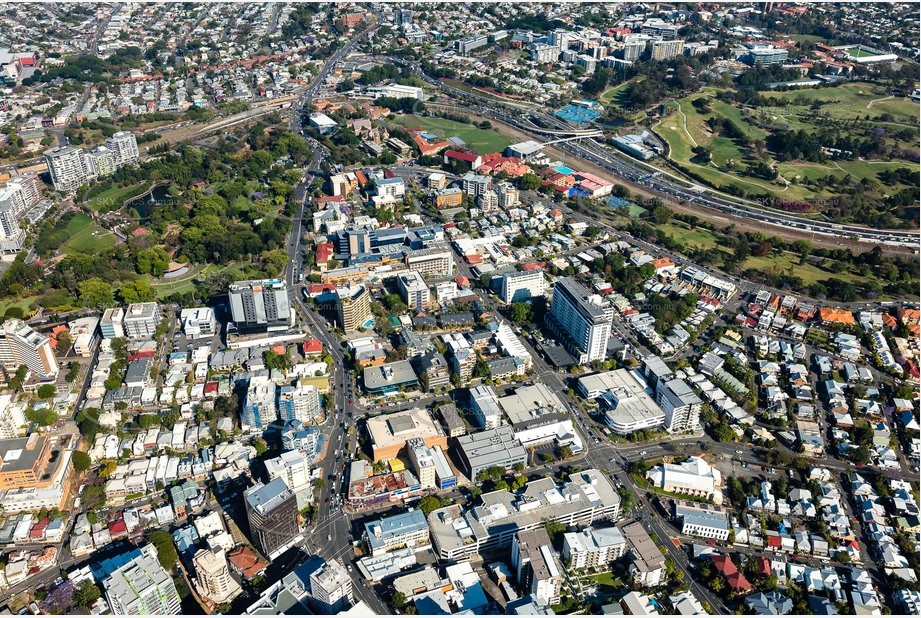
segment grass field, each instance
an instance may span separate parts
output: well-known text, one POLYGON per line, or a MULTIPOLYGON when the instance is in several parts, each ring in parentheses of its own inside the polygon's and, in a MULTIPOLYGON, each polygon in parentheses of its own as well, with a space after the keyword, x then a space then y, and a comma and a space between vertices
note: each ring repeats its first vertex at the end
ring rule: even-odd
POLYGON ((634 80, 629 80, 607 90, 600 96, 600 102, 605 105, 612 106, 623 107, 621 97, 632 82, 634 80))
POLYGON ((700 248, 709 249, 717 247, 720 243, 716 236, 707 230, 703 229, 692 229, 678 222, 656 225, 655 227, 663 232, 668 234, 677 240, 688 246, 696 246, 700 248))
POLYGON ((857 47, 850 47, 841 51, 855 58, 860 58, 869 57, 875 55, 874 53, 863 50, 857 47))
POLYGON ((63 252, 68 253, 82 252, 87 253, 93 253, 112 247, 117 243, 112 233, 99 227, 90 217, 82 213, 77 213, 68 223, 64 229, 69 238, 61 248, 63 252))
POLYGON ((791 105, 794 100, 811 101, 834 101, 821 107, 821 112, 846 118, 862 117, 868 114, 872 117, 887 112, 897 117, 904 117, 918 119, 921 115, 918 105, 913 103, 906 98, 887 99, 888 94, 882 86, 865 82, 852 82, 841 85, 822 88, 807 88, 782 92, 771 92, 766 94, 770 97, 789 101, 791 105))
POLYGON ((767 272, 790 272, 794 275, 800 277, 807 286, 825 279, 836 278, 843 281, 857 283, 863 280, 862 276, 849 272, 833 273, 807 263, 803 265, 799 265, 799 258, 791 254, 785 254, 761 257, 751 256, 742 265, 742 269, 752 268, 767 272))
POLYGON ((464 141, 468 146, 480 154, 485 154, 503 151, 512 141, 500 135, 496 131, 480 129, 470 125, 442 118, 423 117, 411 115, 398 117, 397 122, 407 128, 420 128, 437 135, 441 138, 457 137, 464 141))
POLYGON ((87 207, 94 212, 101 211, 109 211, 121 208, 125 200, 136 194, 136 192, 142 185, 139 184, 126 187, 113 187, 104 191, 90 199, 87 203, 87 207))
POLYGON ((245 264, 233 264, 223 267, 209 264, 202 267, 194 267, 184 276, 178 279, 154 282, 150 276, 143 277, 150 283, 158 298, 162 299, 176 293, 184 294, 195 291, 195 282, 206 276, 222 272, 230 275, 235 279, 246 279, 248 275, 245 264))
POLYGON ((38 299, 37 295, 36 297, 13 297, 0 304, 0 317, 9 309, 13 307, 18 307, 26 314, 28 314, 30 305, 38 299))

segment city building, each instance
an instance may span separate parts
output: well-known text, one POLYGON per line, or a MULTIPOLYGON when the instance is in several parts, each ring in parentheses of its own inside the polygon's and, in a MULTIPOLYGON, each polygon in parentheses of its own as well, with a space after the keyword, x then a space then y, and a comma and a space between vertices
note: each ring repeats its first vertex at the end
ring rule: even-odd
POLYGON ((646 587, 654 587, 663 583, 665 575, 665 557, 640 522, 637 521, 622 527, 621 531, 626 540, 631 559, 630 572, 633 576, 634 583, 646 587))
POLYGON ((35 331, 27 324, 21 320, 14 318, 9 318, 0 327, 0 364, 13 372, 17 370, 20 365, 25 365, 33 372, 44 378, 56 377, 59 368, 48 337, 35 331))
POLYGON ((559 447, 568 446, 575 452, 582 451, 582 443, 574 428, 573 423, 567 412, 567 408, 554 392, 541 382, 530 385, 518 387, 513 393, 499 399, 499 406, 508 418, 515 433, 516 440, 523 446, 529 448, 555 441, 559 447))
POLYGON ((433 452, 420 438, 414 438, 407 441, 408 453, 422 490, 432 489, 436 487, 436 476, 434 456, 433 452))
POLYGON ((183 309, 180 313, 180 318, 183 332, 187 338, 194 339, 213 336, 218 334, 219 330, 215 314, 213 309, 208 307, 199 307, 195 308, 183 309))
POLYGON ((546 280, 543 271, 538 269, 508 273, 502 276, 500 290, 500 297, 504 303, 508 304, 530 300, 533 296, 543 296, 546 288, 546 280))
POLYGON ((599 407, 605 414, 605 422, 612 431, 620 435, 626 435, 639 430, 662 426, 665 421, 665 413, 655 401, 649 389, 633 372, 627 369, 618 369, 610 371, 593 374, 579 378, 577 382, 577 391, 587 399, 594 399, 598 401, 599 407))
POLYGON ((64 146, 45 151, 45 159, 54 188, 61 193, 71 193, 93 178, 92 170, 83 150, 73 146, 64 146))
POLYGON ((110 137, 105 140, 105 145, 114 155, 115 167, 119 168, 126 165, 139 163, 140 159, 136 138, 131 132, 125 131, 121 131, 115 133, 110 137))
POLYGON ((502 416, 502 412, 497 395, 493 387, 488 385, 481 385, 469 389, 469 398, 472 411, 482 429, 487 430, 497 428, 501 424, 502 416))
POLYGON ((73 349, 76 354, 85 357, 91 357, 98 340, 97 332, 98 332, 99 319, 94 317, 87 317, 83 318, 79 318, 68 323, 68 329, 73 341, 73 349))
POLYGON ((429 527, 425 516, 421 510, 416 509, 399 514, 382 518, 365 523, 363 537, 368 546, 372 556, 378 556, 404 548, 410 548, 416 551, 422 551, 431 547, 430 540, 429 527))
POLYGON ((721 508, 705 504, 675 499, 672 503, 672 516, 676 521, 680 521, 682 533, 687 536, 694 536, 724 541, 728 539, 730 528, 730 522, 729 513, 721 508))
POLYGON ((540 606, 548 606, 559 603, 563 576, 563 570, 546 529, 541 527, 533 529, 520 531, 513 537, 511 555, 512 565, 515 570, 517 580, 520 586, 531 594, 540 606))
POLYGON ((154 302, 146 302, 129 304, 125 312, 122 323, 125 335, 128 339, 150 340, 154 339, 157 328, 161 320, 161 315, 158 304, 154 302))
POLYGON ((264 460, 267 476, 270 481, 280 478, 285 481, 286 486, 296 495, 298 511, 306 508, 312 500, 312 480, 310 464, 314 458, 314 454, 299 450, 291 450, 282 453, 277 457, 264 460))
POLYGON ((563 542, 563 557, 571 568, 605 568, 611 562, 619 558, 624 554, 626 546, 626 540, 618 527, 597 528, 589 527, 577 532, 570 532, 564 533, 563 542))
POLYGON ((241 425, 246 429, 253 429, 261 431, 278 417, 276 406, 276 393, 275 384, 266 376, 257 375, 250 378, 242 406, 241 415, 241 425))
POLYGON ((417 272, 425 277, 449 277, 453 275, 454 271, 454 262, 453 257, 450 251, 439 249, 421 249, 417 250, 411 250, 406 252, 405 262, 407 269, 417 272))
POLYGON ((306 425, 313 425, 320 421, 323 416, 319 391, 315 385, 309 384, 299 384, 295 386, 283 386, 278 388, 278 418, 283 421, 297 420, 306 425))
POLYGON ((721 484, 721 474, 719 470, 712 466, 700 457, 693 456, 684 462, 676 464, 662 463, 650 469, 645 477, 656 487, 667 492, 710 498, 716 504, 722 503, 722 494, 719 488, 721 484))
POLYGON ((663 383, 657 390, 657 402, 665 413, 664 425, 667 430, 672 433, 696 430, 699 426, 699 418, 702 402, 685 381, 678 379, 674 379, 663 383))
POLYGON ((666 60, 680 56, 684 49, 685 40, 676 39, 672 40, 652 41, 650 45, 650 55, 651 59, 658 61, 666 60))
POLYGON ((106 339, 123 338, 125 335, 123 324, 124 316, 124 310, 119 307, 105 309, 100 320, 100 331, 103 338, 106 339))
POLYGON ((430 350, 419 356, 418 360, 420 371, 420 375, 424 375, 429 390, 440 388, 447 388, 450 384, 450 373, 447 361, 441 353, 436 350, 430 350))
POLYGON ((199 549, 192 558, 200 594, 215 604, 222 604, 230 601, 242 593, 242 587, 231 576, 227 560, 223 548, 215 552, 208 549, 199 549))
POLYGON ((335 615, 351 606, 352 602, 352 580, 339 560, 337 559, 325 563, 310 575, 309 599, 313 606, 323 615, 335 615))
MULTIPOLYGON (((71 458, 80 440, 80 435, 61 435, 55 434, 44 436, 32 432, 26 437, 15 437, 0 441, 0 496, 0 505, 6 513, 47 509, 64 509, 73 477, 71 458)), ((13 406, 7 406, 7 411, 18 416, 19 412, 13 412, 13 406)))
POLYGON ((400 293, 407 305, 411 309, 422 309, 427 307, 431 301, 430 290, 422 275, 416 271, 410 270, 398 275, 397 280, 400 293))
POLYGON ((364 389, 367 393, 373 395, 378 395, 396 392, 401 388, 413 387, 417 385, 418 379, 409 360, 387 363, 382 365, 365 367, 362 372, 364 389))
POLYGON ((527 453, 515 437, 513 429, 509 426, 500 426, 496 428, 461 436, 456 440, 456 460, 464 473, 472 481, 476 481, 480 473, 492 467, 499 467, 509 470, 514 468, 518 464, 527 465, 527 453))
POLYGON ((337 290, 337 301, 336 305, 339 324, 346 331, 352 331, 362 327, 368 327, 372 322, 372 317, 370 303, 370 294, 365 286, 359 285, 349 288, 342 288, 337 290))
POLYGON ((588 525, 601 520, 616 521, 620 513, 620 497, 606 476, 598 470, 588 469, 570 475, 567 483, 557 486, 551 478, 542 478, 528 483, 521 491, 514 493, 502 490, 481 495, 482 505, 470 508, 454 505, 432 511, 427 517, 437 557, 442 560, 462 560, 489 551, 509 547, 517 532, 543 528, 548 520, 558 522, 566 526, 588 525))
POLYGON ((157 550, 151 545, 142 546, 140 555, 114 571, 103 582, 106 598, 113 614, 130 615, 181 615, 181 601, 172 578, 160 564, 157 558, 157 550))
POLYGON ((771 45, 753 45, 747 52, 742 55, 741 60, 750 66, 780 64, 787 62, 789 54, 788 50, 783 48, 778 48, 771 45))
POLYGON ((114 152, 105 146, 97 146, 86 151, 85 156, 92 176, 100 178, 107 176, 115 172, 117 168, 116 163, 116 156, 114 152))
POLYGON ((290 307, 286 283, 278 278, 268 280, 259 280, 239 281, 232 284, 229 289, 229 302, 232 320, 238 331, 269 331, 286 330, 293 326, 295 316, 290 307))
POLYGON ((504 182, 499 184, 496 190, 498 195, 498 206, 502 211, 506 212, 511 209, 519 206, 520 202, 520 195, 518 190, 512 183, 504 182))
POLYGON ((434 421, 426 409, 415 408, 405 411, 382 415, 367 419, 366 424, 367 431, 371 442, 372 454, 374 461, 394 460, 402 450, 409 440, 420 439, 428 448, 437 446, 443 449, 447 449, 447 439, 439 424, 434 421))
POLYGON ((250 538, 261 553, 272 560, 302 539, 298 519, 298 509, 296 496, 282 478, 275 478, 267 484, 258 483, 244 492, 244 501, 250 529, 250 538))
POLYGON ((589 295, 583 286, 571 278, 559 278, 555 283, 551 305, 546 319, 549 327, 562 341, 579 364, 587 364, 594 360, 605 360, 614 312, 614 308, 599 295, 589 295))

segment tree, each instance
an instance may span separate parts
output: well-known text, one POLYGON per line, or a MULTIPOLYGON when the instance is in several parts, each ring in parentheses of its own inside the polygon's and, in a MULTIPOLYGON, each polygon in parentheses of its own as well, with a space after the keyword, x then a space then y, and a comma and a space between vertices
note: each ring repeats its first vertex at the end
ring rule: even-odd
POLYGON ((29 370, 27 366, 23 364, 18 367, 14 375, 9 382, 9 389, 16 391, 21 390, 23 384, 29 372, 29 370))
POLYGON ((658 224, 664 224, 671 220, 673 213, 670 209, 663 205, 658 205, 652 210, 651 217, 654 222, 658 224))
POLYGON ((74 469, 78 472, 84 472, 90 468, 91 464, 91 460, 88 454, 84 451, 75 451, 72 456, 72 464, 74 469))
POLYGON ((566 445, 560 449, 560 455, 562 459, 568 459, 573 456, 573 452, 570 446, 566 445))
POLYGON ((426 517, 433 511, 441 507, 442 503, 439 497, 431 495, 421 498, 418 504, 418 507, 426 517))
POLYGON ((326 481, 322 478, 316 478, 313 483, 314 489, 322 491, 326 486, 326 481))
POLYGON ((548 534, 552 540, 566 532, 566 526, 560 522, 547 519, 544 523, 545 528, 548 534))
POLYGON ((53 425, 58 419, 57 413, 52 409, 48 408, 43 410, 28 410, 25 415, 28 420, 40 427, 47 427, 53 425))
POLYGON ((399 610, 403 610, 406 606, 408 601, 404 593, 396 591, 391 599, 391 604, 395 609, 399 610))
POLYGON ((99 309, 104 309, 113 306, 115 302, 114 294, 112 286, 96 276, 85 281, 78 283, 78 287, 80 299, 87 307, 99 309))
POLYGON ((80 607, 86 610, 92 607, 101 596, 101 592, 97 585, 91 580, 83 580, 77 587, 73 597, 74 602, 80 607))
POLYGON ((528 190, 533 191, 539 189, 541 185, 541 180, 536 174, 529 172, 520 177, 518 183, 518 188, 521 190, 528 190))
POLYGON ((851 561, 850 555, 845 551, 839 551, 834 554, 834 559, 838 562, 842 564, 849 564, 851 561))
POLYGON ((64 356, 67 354, 73 344, 73 338, 69 331, 64 330, 57 334, 56 339, 56 351, 59 355, 64 356))
POLYGON ((99 476, 104 479, 108 478, 114 473, 117 468, 118 464, 115 459, 108 458, 101 460, 101 467, 99 471, 99 476))
POLYGON ((145 280, 138 280, 128 281, 121 286, 118 291, 119 296, 122 302, 128 304, 132 303, 147 302, 154 300, 155 294, 151 286, 145 280))
POLYGON ((49 399, 55 396, 56 392, 55 386, 51 384, 45 384, 38 388, 37 394, 40 399, 49 399))
POLYGON ((174 568, 178 560, 178 554, 174 544, 172 536, 168 532, 161 530, 155 530, 148 535, 148 540, 156 547, 158 560, 164 569, 171 572, 174 568))
POLYGON ((510 318, 516 323, 523 326, 531 322, 532 318, 532 311, 530 306, 528 303, 520 302, 515 302, 511 304, 510 313, 510 318))
POLYGON ((268 449, 267 445, 266 445, 265 441, 260 438, 256 438, 252 443, 256 451, 256 455, 259 456, 263 455, 268 449))

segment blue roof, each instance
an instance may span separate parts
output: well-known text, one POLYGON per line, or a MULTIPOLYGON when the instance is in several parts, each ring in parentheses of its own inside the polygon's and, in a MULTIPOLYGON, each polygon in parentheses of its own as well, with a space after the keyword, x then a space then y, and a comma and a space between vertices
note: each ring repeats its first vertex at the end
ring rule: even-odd
POLYGON ((421 137, 427 140, 429 140, 434 139, 438 137, 436 134, 430 133, 423 133, 422 132, 421 137))
POLYGON ((377 185, 404 184, 404 180, 400 177, 395 177, 393 178, 379 179, 374 182, 377 185))

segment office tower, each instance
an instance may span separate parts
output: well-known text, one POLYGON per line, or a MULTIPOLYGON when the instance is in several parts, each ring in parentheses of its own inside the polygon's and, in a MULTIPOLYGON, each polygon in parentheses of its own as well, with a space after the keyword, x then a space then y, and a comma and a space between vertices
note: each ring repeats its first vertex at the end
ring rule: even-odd
POLYGON ((554 286, 551 309, 546 318, 549 328, 562 339, 571 354, 575 355, 577 364, 585 364, 595 360, 604 360, 606 356, 607 344, 610 337, 614 310, 612 306, 599 295, 590 295, 584 287, 569 277, 559 279, 554 286))
POLYGON ((410 309, 420 309, 426 307, 430 304, 430 292, 428 286, 421 274, 416 271, 408 271, 398 276, 398 286, 402 297, 410 309))
POLYGON ((515 272, 504 275, 501 280, 500 297, 507 305, 516 302, 526 301, 535 296, 543 296, 546 287, 544 274, 542 270, 536 269, 535 270, 515 272))
POLYGON ((72 146, 65 146, 45 151, 45 158, 50 176, 56 190, 65 193, 72 192, 92 178, 91 168, 83 150, 72 146))
POLYGON ((367 229, 352 229, 345 232, 348 244, 348 251, 349 255, 367 254, 371 252, 371 246, 370 231, 367 229))
POLYGON ((123 338, 125 335, 123 323, 124 319, 124 310, 119 307, 114 308, 109 308, 105 310, 100 321, 100 328, 103 339, 123 338))
POLYGON ((199 549, 194 556, 193 561, 200 591, 204 597, 218 604, 224 603, 238 595, 242 591, 240 586, 231 576, 224 550, 220 549, 216 552, 206 549, 199 549))
POLYGON ((110 137, 105 140, 105 146, 114 153, 115 165, 117 168, 130 164, 138 163, 140 159, 136 138, 131 132, 125 131, 115 133, 110 137))
POLYGON ((92 175, 96 177, 104 177, 113 173, 117 168, 115 153, 110 149, 104 146, 98 146, 86 152, 87 161, 92 175))
POLYGON ((300 537, 297 502, 295 495, 282 478, 275 478, 266 485, 260 482, 243 492, 250 529, 250 538, 261 553, 272 560, 292 546, 300 537))
POLYGON ((290 308, 286 283, 278 279, 262 280, 239 281, 232 284, 229 289, 229 302, 233 321, 239 331, 285 330, 294 325, 294 315, 290 308))
POLYGON ((12 318, 5 321, 0 328, 0 363, 14 371, 21 365, 25 365, 32 371, 42 376, 48 377, 57 375, 58 366, 48 337, 35 331, 27 324, 19 319, 12 318))
POLYGON ((141 548, 141 555, 116 570, 103 582, 105 593, 113 614, 128 615, 174 615, 181 614, 181 601, 172 578, 159 563, 156 550, 151 544, 141 548))
POLYGON ((161 315, 157 303, 153 302, 146 302, 144 303, 135 303, 128 305, 122 324, 124 329, 125 336, 130 339, 154 339, 156 330, 161 320, 161 315))
POLYGON ((311 574, 310 579, 310 596, 313 603, 320 613, 327 615, 334 615, 349 607, 352 602, 352 581, 338 559, 327 563, 322 567, 311 574))
POLYGON ((278 389, 278 417, 285 422, 293 420, 297 420, 306 425, 312 425, 317 423, 321 416, 320 397, 317 387, 312 385, 300 385, 295 387, 289 386, 284 386, 278 389))
POLYGON ((275 406, 275 384, 266 376, 257 376, 250 378, 241 413, 241 424, 246 427, 261 430, 278 418, 275 406))
POLYGON ((371 318, 370 295, 367 289, 362 284, 351 288, 342 289, 338 290, 337 305, 337 315, 340 326, 346 331, 351 331, 366 325, 371 318))

